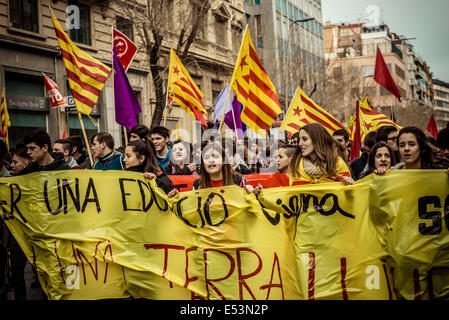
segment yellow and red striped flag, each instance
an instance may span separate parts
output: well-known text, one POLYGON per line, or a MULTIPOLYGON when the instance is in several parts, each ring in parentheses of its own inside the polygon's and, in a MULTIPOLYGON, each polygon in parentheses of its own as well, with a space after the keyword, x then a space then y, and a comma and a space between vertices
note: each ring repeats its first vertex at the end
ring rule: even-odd
POLYGON ((9 127, 11 126, 11 122, 9 116, 9 112, 8 114, 6 99, 5 93, 5 89, 3 86, 2 92, 0 109, 1 119, 0 137, 4 137, 5 139, 6 145, 9 150, 8 126, 9 127))
POLYGON ((71 40, 63 30, 54 14, 53 10, 50 8, 52 15, 52 20, 63 59, 64 64, 66 68, 69 83, 77 110, 82 113, 89 115, 94 107, 109 75, 111 71, 110 67, 95 59, 77 47, 71 40))
POLYGON ((287 112, 281 127, 292 134, 298 131, 304 126, 310 123, 319 123, 323 125, 328 132, 332 135, 333 132, 339 129, 345 129, 344 125, 342 124, 330 114, 328 112, 317 105, 304 93, 302 89, 298 87, 287 112))
POLYGON ((258 134, 264 137, 271 126, 276 116, 282 112, 275 89, 266 71, 259 60, 251 39, 249 30, 247 25, 244 36, 231 81, 230 85, 236 93, 237 98, 244 107, 241 114, 241 120, 258 134))
POLYGON ((361 102, 357 101, 356 106, 356 110, 354 124, 354 129, 351 133, 350 137, 353 141, 353 147, 351 151, 350 161, 360 156, 360 150, 361 144, 364 140, 366 135, 370 132, 377 131, 380 127, 385 126, 394 126, 399 130, 403 127, 393 121, 385 115, 375 111, 370 104, 368 109, 365 99, 361 102))
POLYGON ((201 124, 207 128, 207 124, 204 117, 207 117, 207 112, 201 100, 205 96, 196 85, 182 63, 177 56, 173 49, 171 49, 170 56, 169 74, 168 85, 168 89, 175 102, 179 104, 181 108, 185 109, 190 114, 202 123, 201 124))
MULTIPOLYGON (((348 132, 351 140, 355 139, 354 138, 356 115, 356 113, 354 113, 354 114, 348 121, 348 123, 346 129, 348 132)), ((368 110, 373 110, 374 112, 371 101, 368 95, 366 94, 363 100, 358 102, 359 107, 368 110)))
POLYGON ((373 110, 369 110, 363 107, 360 107, 360 111, 361 133, 361 141, 363 141, 365 136, 368 132, 375 131, 379 128, 383 126, 395 126, 399 131, 402 127, 393 121, 385 115, 380 113, 373 110))

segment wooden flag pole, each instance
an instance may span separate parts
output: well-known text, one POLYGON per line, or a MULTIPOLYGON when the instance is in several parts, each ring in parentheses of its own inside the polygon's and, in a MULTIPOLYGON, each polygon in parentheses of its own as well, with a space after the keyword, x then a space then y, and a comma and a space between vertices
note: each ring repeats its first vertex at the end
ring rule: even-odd
POLYGON ((229 100, 229 96, 232 89, 230 86, 226 99, 225 104, 225 105, 223 109, 223 112, 221 118, 219 129, 218 131, 221 132, 222 127, 224 122, 225 116, 226 114, 227 104, 229 100))
POLYGON ((234 127, 235 136, 236 136, 235 138, 237 142, 238 136, 236 125, 235 115, 234 113, 233 106, 231 109, 233 119, 234 127))
POLYGON ((166 121, 168 110, 167 111, 168 107, 167 107, 169 96, 169 83, 167 83, 167 88, 165 104, 164 109, 164 117, 163 126, 166 127, 166 121))
POLYGON ((128 144, 128 140, 127 129, 124 125, 123 127, 124 136, 125 142, 125 148, 128 144))
POLYGON ((93 160, 87 137, 86 133, 82 119, 81 113, 78 110, 78 116, 80 123, 84 139, 87 151, 88 151, 89 158, 92 169, 93 167, 93 160))

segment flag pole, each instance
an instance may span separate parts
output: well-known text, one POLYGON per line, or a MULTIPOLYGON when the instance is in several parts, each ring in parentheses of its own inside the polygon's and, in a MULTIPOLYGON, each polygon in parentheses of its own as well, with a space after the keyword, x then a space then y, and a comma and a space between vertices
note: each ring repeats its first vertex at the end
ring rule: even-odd
POLYGON ((165 102, 164 111, 164 116, 163 125, 165 128, 166 124, 166 120, 168 111, 167 112, 167 107, 169 95, 169 84, 167 81, 167 89, 165 102))
MULTIPOLYGON (((221 130, 224 120, 225 116, 226 108, 228 101, 229 95, 231 91, 232 87, 231 88, 232 79, 234 77, 234 73, 232 78, 231 78, 230 89, 229 89, 225 104, 224 110, 222 115, 220 124, 219 128, 219 132, 221 132, 221 130)), ((248 23, 245 28, 245 31, 243 35, 239 51, 239 55, 238 53, 236 64, 238 61, 238 59, 243 46, 244 41, 246 33, 248 29, 248 23)), ((234 68, 234 72, 235 74, 235 70, 234 68)))
POLYGON ((93 167, 93 160, 91 152, 91 150, 89 147, 89 145, 85 129, 82 119, 81 113, 77 110, 78 114, 78 116, 80 123, 84 139, 87 151, 88 151, 89 158, 92 169, 93 167))
POLYGON ((123 128, 125 143, 125 148, 128 144, 128 140, 127 129, 125 126, 122 126, 123 128))
POLYGON ((223 112, 221 118, 219 129, 218 131, 221 132, 221 131, 224 121, 226 113, 226 111, 229 99, 229 96, 232 89, 233 88, 229 87, 229 91, 228 91, 225 103, 223 110, 223 112))
POLYGON ((164 117, 163 126, 166 127, 166 122, 167 114, 168 112, 167 107, 169 96, 169 92, 170 86, 169 88, 170 82, 169 80, 170 76, 170 66, 171 60, 169 63, 169 68, 167 82, 166 96, 164 110, 164 117))
POLYGON ((238 136, 236 125, 235 114, 234 115, 233 105, 231 109, 233 119, 234 127, 235 138, 237 142, 238 136))

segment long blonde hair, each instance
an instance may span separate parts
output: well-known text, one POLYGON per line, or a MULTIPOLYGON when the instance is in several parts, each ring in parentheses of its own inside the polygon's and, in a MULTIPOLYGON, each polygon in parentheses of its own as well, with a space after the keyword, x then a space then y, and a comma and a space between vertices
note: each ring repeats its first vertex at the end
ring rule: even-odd
MULTIPOLYGON (((337 176, 337 168, 336 164, 339 156, 337 145, 330 134, 328 132, 320 123, 310 123, 300 129, 300 130, 305 130, 309 135, 312 141, 317 160, 317 165, 321 168, 323 172, 326 172, 329 177, 337 176)), ((299 169, 299 164, 302 157, 300 148, 298 148, 290 163, 289 170, 292 175, 296 176, 300 176, 299 169)))

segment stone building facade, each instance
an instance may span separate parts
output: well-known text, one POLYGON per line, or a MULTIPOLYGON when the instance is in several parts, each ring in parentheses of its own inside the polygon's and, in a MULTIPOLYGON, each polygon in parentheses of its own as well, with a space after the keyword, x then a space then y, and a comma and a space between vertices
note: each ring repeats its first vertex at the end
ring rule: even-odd
MULTIPOLYGON (((21 141, 25 134, 36 128, 46 128, 53 140, 62 136, 64 130, 68 127, 68 135, 81 135, 80 123, 75 112, 51 108, 42 77, 42 72, 56 81, 62 94, 69 98, 71 94, 64 66, 51 19, 50 4, 61 25, 75 43, 88 54, 111 67, 112 61, 112 30, 113 26, 130 36, 137 45, 141 47, 142 41, 120 8, 126 2, 118 0, 99 0, 94 2, 82 0, 0 0, 0 86, 5 86, 8 106, 12 125, 9 132, 12 146, 21 141), (68 30, 66 24, 68 17, 74 12, 67 9, 72 5, 79 9, 79 29, 68 30)), ((220 92, 230 80, 239 49, 244 27, 243 0, 226 0, 224 1, 211 1, 211 8, 207 13, 199 35, 191 47, 188 55, 194 63, 186 66, 192 77, 205 95, 203 102, 209 112, 209 120, 212 119, 214 103, 220 92)), ((130 82, 141 104, 142 112, 138 117, 138 123, 150 126, 155 102, 154 90, 147 55, 144 50, 139 50, 127 73, 130 82)), ((115 121, 113 87, 113 77, 110 76, 91 115, 99 124, 98 128, 84 116, 84 124, 89 137, 99 131, 109 131, 118 142, 116 146, 123 144, 123 131, 115 121)), ((177 123, 179 128, 184 128, 193 140, 199 127, 191 116, 175 105, 168 113, 166 126, 173 130, 177 123)), ((160 69, 168 69, 170 47, 175 47, 180 23, 174 14, 165 34, 166 39, 161 50, 160 69)), ((176 12, 183 11, 187 19, 188 11, 199 1, 166 0, 176 12)), ((146 1, 136 0, 141 5, 145 5, 146 1)), ((162 76, 167 78, 168 72, 162 76)))

